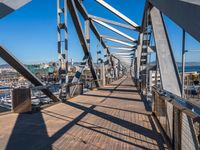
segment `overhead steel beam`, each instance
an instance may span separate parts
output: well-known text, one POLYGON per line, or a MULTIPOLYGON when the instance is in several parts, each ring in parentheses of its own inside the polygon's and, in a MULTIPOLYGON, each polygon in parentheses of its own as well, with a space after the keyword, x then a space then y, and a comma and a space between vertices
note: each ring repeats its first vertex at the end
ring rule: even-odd
POLYGON ((133 43, 137 43, 137 41, 133 41, 135 42, 129 40, 125 38, 120 38, 106 35, 99 35, 103 38, 110 38, 121 41, 125 42, 129 42, 130 44, 133 43))
MULTIPOLYGON (((119 61, 120 61, 120 59, 114 55, 111 55, 111 56, 119 61)), ((121 63, 122 67, 124 67, 123 63, 122 65, 121 63)))
POLYGON ((112 53, 125 55, 128 54, 126 55, 131 54, 136 54, 132 51, 128 52, 112 52, 112 53))
POLYGON ((135 50, 136 49, 131 50, 127 50, 115 49, 109 49, 115 52, 120 52, 121 53, 126 52, 124 53, 129 52, 134 52, 135 50))
POLYGON ((0 3, 0 19, 13 12, 23 6, 32 1, 30 0, 1 0, 0 3))
MULTIPOLYGON (((106 50, 108 55, 110 55, 110 52, 103 40, 102 40, 100 35, 93 22, 91 20, 90 23, 90 27, 93 32, 94 33, 96 37, 100 42, 104 49, 105 48, 106 50)), ((89 15, 86 10, 84 6, 77 0, 75 2, 77 8, 85 20, 89 19, 89 15)), ((114 70, 114 64, 112 58, 113 57, 109 57, 111 64, 111 65, 114 70)), ((115 70, 114 72, 114 76, 116 76, 115 70)))
POLYGON ((114 71, 114 75, 116 78, 116 73, 114 67, 114 63, 112 57, 110 56, 110 52, 106 45, 102 39, 98 31, 92 21, 91 20, 90 25, 91 29, 97 38, 100 42, 104 49, 106 49, 108 55, 111 63, 111 65, 114 71))
POLYGON ((106 47, 110 49, 123 50, 133 50, 135 48, 126 47, 112 46, 108 46, 106 47))
POLYGON ((108 24, 99 20, 93 19, 92 20, 101 25, 105 27, 118 34, 130 40, 131 41, 135 42, 136 40, 128 35, 111 26, 108 24))
MULTIPOLYGON (((28 80, 33 84, 36 86, 44 86, 44 84, 30 71, 21 63, 20 62, 20 61, 8 52, 4 47, 0 46, 0 57, 3 59, 11 66, 16 70, 28 80)), ((50 91, 47 89, 42 89, 41 91, 51 99, 54 101, 62 101, 50 91)))
POLYGON ((196 40, 200 41, 200 31, 199 33, 200 25, 200 20, 199 22, 200 14, 200 1, 198 0, 149 0, 149 1, 152 5, 156 7, 167 16, 171 19, 177 24, 181 27, 187 32, 193 36, 196 40))
MULTIPOLYGON (((98 40, 100 41, 102 46, 104 46, 102 47, 107 49, 107 51, 108 55, 110 53, 108 49, 106 47, 106 45, 102 39, 101 41, 101 37, 97 29, 93 23, 94 22, 90 21, 90 27, 93 32, 98 40)), ((75 1, 76 6, 79 11, 85 20, 88 20, 89 19, 89 15, 85 8, 79 1, 75 1)))
POLYGON ((153 7, 150 12, 150 16, 151 18, 154 36, 156 48, 157 50, 157 57, 159 65, 160 70, 161 78, 163 89, 168 91, 179 96, 181 96, 181 84, 177 68, 174 58, 172 50, 169 42, 168 37, 163 19, 160 11, 155 7, 153 7))
POLYGON ((131 64, 131 63, 130 59, 131 61, 134 57, 125 56, 123 57, 116 55, 114 56, 118 57, 122 62, 128 63, 126 64, 131 64))
POLYGON ((132 50, 136 48, 136 46, 131 46, 133 47, 127 46, 111 46, 107 45, 107 48, 122 48, 127 49, 125 48, 132 50))
POLYGON ((117 55, 113 55, 117 57, 124 62, 131 64, 130 59, 131 61, 132 57, 122 57, 117 55))
POLYGON ((107 49, 107 53, 110 54, 109 50, 108 50, 106 45, 104 41, 102 39, 97 29, 93 23, 94 22, 90 21, 90 27, 93 32, 100 43, 101 43, 102 47, 107 49))
POLYGON ((104 1, 102 0, 95 0, 104 7, 106 8, 113 13, 128 23, 135 28, 138 28, 140 26, 138 25, 130 19, 120 12, 104 1))
MULTIPOLYGON (((131 56, 126 56, 118 55, 114 55, 119 57, 122 58, 134 58, 131 56)), ((131 62, 130 61, 130 63, 131 63, 131 62)))
POLYGON ((99 87, 99 83, 98 80, 94 67, 92 60, 91 54, 90 54, 87 43, 85 39, 83 30, 82 29, 81 23, 79 19, 78 14, 76 10, 74 0, 67 0, 68 4, 68 8, 70 13, 77 32, 80 42, 84 52, 85 56, 89 56, 88 62, 93 78, 95 81, 96 86, 99 87))
POLYGON ((99 17, 91 15, 89 15, 89 18, 99 20, 105 22, 109 24, 111 24, 122 27, 128 29, 133 30, 137 30, 135 28, 129 25, 114 21, 99 17))
POLYGON ((121 64, 124 68, 126 66, 122 65, 124 64, 129 66, 131 64, 130 61, 131 60, 133 59, 131 58, 120 58, 119 56, 113 55, 111 56, 121 62, 121 64))
POLYGON ((129 53, 131 52, 127 53, 125 53, 115 52, 111 53, 113 54, 126 55, 134 55, 136 53, 129 53))
POLYGON ((102 38, 106 40, 107 40, 118 43, 128 46, 133 47, 134 45, 129 43, 118 40, 117 40, 113 38, 102 38))

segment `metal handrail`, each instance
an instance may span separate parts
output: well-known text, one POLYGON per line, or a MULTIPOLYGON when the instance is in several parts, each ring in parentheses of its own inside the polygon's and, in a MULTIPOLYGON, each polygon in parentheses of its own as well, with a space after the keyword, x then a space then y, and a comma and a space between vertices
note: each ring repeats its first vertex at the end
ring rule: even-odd
POLYGON ((187 115, 193 119, 193 121, 200 123, 200 106, 194 104, 181 97, 169 92, 165 90, 160 88, 160 87, 153 86, 152 90, 160 95, 161 99, 163 96, 163 99, 168 101, 169 102, 175 107, 179 110, 187 114, 187 115))

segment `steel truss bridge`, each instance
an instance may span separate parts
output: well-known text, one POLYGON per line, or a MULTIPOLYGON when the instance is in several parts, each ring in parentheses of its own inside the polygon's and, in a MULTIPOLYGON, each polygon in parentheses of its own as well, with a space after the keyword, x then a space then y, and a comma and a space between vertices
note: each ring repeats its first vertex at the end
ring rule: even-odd
MULTIPOLYGON (((0 56, 34 85, 56 103, 54 105, 40 110, 39 112, 31 114, 19 114, 13 113, 5 114, 0 116, 0 149, 100 149, 163 149, 186 150, 200 150, 200 106, 191 103, 185 99, 184 86, 184 72, 181 79, 180 79, 163 16, 164 14, 181 27, 183 31, 182 49, 183 65, 184 70, 185 38, 185 32, 189 33, 193 38, 200 42, 200 1, 196 0, 147 0, 145 5, 142 22, 137 24, 104 0, 94 0, 98 4, 102 6, 113 14, 122 19, 125 23, 118 22, 97 16, 88 13, 81 0, 57 0, 57 15, 58 45, 59 79, 61 88, 59 97, 55 95, 49 90, 49 86, 45 84, 33 74, 16 58, 2 46, 0 46, 0 56), (67 25, 67 11, 71 17, 84 53, 84 56, 80 68, 76 73, 71 83, 68 82, 68 39, 68 31, 71 27, 67 25), (86 65, 88 65, 90 69, 96 89, 69 99, 78 88, 77 88, 80 83, 80 77, 86 65), (92 31, 103 48, 103 58, 99 58, 102 68, 100 72, 101 76, 97 75, 92 57, 90 48, 91 40, 90 31, 92 31), (101 34, 97 29, 96 24, 106 28, 121 36, 121 38, 101 34), (121 27, 136 32, 139 36, 134 38, 114 27, 115 26, 121 27), (154 53, 156 56, 156 62, 153 66, 149 60, 149 53, 154 53), (108 84, 106 81, 106 74, 112 76, 113 82, 108 84), (107 41, 120 44, 120 46, 107 45, 107 41), (83 29, 79 14, 84 18, 84 27, 83 29), (73 88, 69 90, 72 84, 73 88)), ((31 1, 32 0, 4 0, 0 2, 0 18, 2 18, 31 1)))

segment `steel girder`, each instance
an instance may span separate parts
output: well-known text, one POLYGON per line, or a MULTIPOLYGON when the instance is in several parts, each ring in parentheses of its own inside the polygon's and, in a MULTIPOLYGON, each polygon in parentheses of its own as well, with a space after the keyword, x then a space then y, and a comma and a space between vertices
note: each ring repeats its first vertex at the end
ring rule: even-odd
POLYGON ((16 10, 30 2, 32 1, 30 0, 3 0, 3 1, 1 0, 0 5, 0 19, 11 13, 16 10))
MULTIPOLYGON (((93 22, 94 21, 101 24, 102 26, 102 24, 105 25, 106 28, 108 28, 113 31, 127 38, 127 41, 131 42, 130 41, 137 43, 135 42, 138 42, 134 39, 125 34, 114 28, 103 22, 102 17, 99 21, 98 19, 100 18, 96 18, 96 21, 94 17, 93 18, 91 17, 91 28, 97 38, 102 44, 103 47, 107 49, 108 53, 109 54, 110 54, 109 50, 106 46, 103 40, 102 39, 101 35, 99 34, 93 22)), ((85 19, 86 19, 90 18, 91 15, 88 14, 86 10, 82 4, 79 3, 81 2, 75 1, 76 4, 78 9, 81 13, 84 18, 85 19)), ((113 66, 113 64, 112 57, 110 57, 112 68, 113 66)), ((138 30, 138 25, 137 28, 138 30)), ((104 20, 105 22, 105 19, 104 20)))
POLYGON ((103 22, 105 22, 109 24, 113 24, 113 25, 121 27, 132 30, 135 30, 135 28, 129 25, 124 24, 119 22, 114 21, 99 17, 91 15, 89 15, 89 18, 102 21, 103 22))
POLYGON ((101 37, 97 29, 94 24, 90 19, 89 16, 89 15, 84 7, 79 1, 75 1, 76 6, 79 11, 85 20, 90 20, 90 26, 91 30, 92 30, 96 37, 101 43, 102 47, 107 49, 107 53, 110 54, 109 50, 106 48, 106 45, 102 39, 101 41, 101 37))
POLYGON ((135 49, 135 47, 127 47, 123 46, 125 47, 119 46, 121 47, 117 46, 107 46, 107 48, 111 49, 124 50, 130 50, 128 51, 133 50, 135 49))
POLYGON ((120 41, 122 40, 117 40, 117 39, 110 37, 112 38, 105 37, 101 37, 105 40, 106 40, 118 43, 131 47, 136 46, 134 45, 126 42, 120 41))
MULTIPOLYGON (((137 43, 137 41, 131 37, 125 34, 109 25, 104 22, 110 23, 116 25, 123 26, 125 25, 123 24, 121 24, 117 22, 115 22, 102 18, 90 15, 89 15, 84 7, 81 3, 80 1, 75 1, 76 6, 79 11, 85 20, 90 19, 90 26, 95 35, 100 42, 104 49, 107 49, 107 52, 111 57, 110 56, 111 64, 114 71, 114 65, 112 59, 112 57, 114 56, 110 55, 109 47, 107 47, 105 43, 102 39, 104 38, 105 40, 105 37, 101 36, 97 30, 93 22, 93 21, 100 24, 109 29, 127 38, 126 42, 137 43)), ((132 44, 126 43, 122 41, 117 40, 113 38, 111 40, 114 42, 119 42, 128 46, 132 46, 132 44)), ((121 18, 122 13, 120 13, 115 14, 121 18)), ((134 29, 136 27, 138 31, 139 28, 137 24, 136 26, 132 27, 134 29)), ((125 16, 123 16, 122 19, 125 19, 127 21, 128 18, 125 16)), ((134 25, 133 24, 130 26, 124 26, 127 27, 129 28, 134 25)), ((115 70, 114 72, 115 76, 116 76, 115 70)), ((130 24, 130 21, 129 22, 130 24)))
POLYGON ((94 19, 92 19, 92 20, 101 25, 105 27, 106 28, 107 28, 116 33, 128 39, 133 42, 137 41, 136 40, 128 35, 111 26, 108 24, 102 21, 94 19))
POLYGON ((137 41, 133 42, 125 38, 120 38, 106 35, 99 35, 104 39, 109 38, 117 40, 124 42, 132 43, 136 44, 135 43, 137 44, 137 41))
POLYGON ((68 2, 68 8, 72 18, 74 24, 79 38, 80 42, 84 52, 85 56, 88 56, 89 57, 88 62, 93 78, 95 81, 96 86, 99 87, 99 83, 98 80, 94 67, 92 60, 91 54, 90 54, 87 43, 84 36, 84 32, 83 32, 82 28, 78 15, 78 13, 77 13, 75 5, 74 0, 70 0, 66 1, 68 2))
POLYGON ((57 22, 58 40, 58 45, 57 43, 58 48, 58 52, 59 68, 59 81, 61 84, 66 83, 68 83, 68 49, 68 37, 67 20, 67 1, 65 0, 57 0, 57 22), (61 5, 61 2, 65 3, 64 4, 64 6, 61 5), (64 45, 63 47, 61 43, 64 43, 64 45), (62 35, 63 32, 64 34, 64 36, 60 36, 62 35))
MULTIPOLYGON (((114 70, 114 64, 112 59, 112 55, 110 55, 110 52, 105 43, 102 39, 97 29, 92 21, 91 22, 90 26, 91 28, 91 29, 95 35, 97 39, 101 42, 101 46, 102 45, 104 49, 106 49, 108 55, 111 63, 111 65, 113 69, 114 70)), ((116 72, 114 71, 114 76, 116 76, 116 72)))
POLYGON ((156 7, 162 12, 176 23, 181 27, 187 32, 193 36, 193 37, 199 41, 200 41, 200 34, 199 30, 200 28, 200 23, 199 19, 200 17, 200 1, 198 0, 149 0, 149 1, 152 5, 156 7))
POLYGON ((160 11, 155 7, 153 7, 150 12, 151 21, 152 25, 155 42, 156 47, 157 51, 157 57, 160 70, 162 85, 163 89, 168 91, 179 96, 181 96, 181 86, 177 68, 174 58, 170 43, 168 37, 163 19, 163 18, 160 11))
POLYGON ((122 19, 135 28, 138 29, 139 27, 137 24, 127 17, 117 10, 107 3, 105 1, 101 0, 95 0, 104 7, 106 8, 113 13, 122 19))
MULTIPOLYGON (((1 45, 0 48, 0 57, 2 58, 15 69, 22 75, 27 79, 33 84, 36 86, 44 86, 44 84, 32 73, 18 60, 13 56, 4 48, 1 45)), ((47 89, 42 89, 41 91, 54 101, 62 101, 50 91, 47 89)))
POLYGON ((140 76, 140 65, 142 50, 142 45, 143 37, 143 33, 140 33, 139 35, 139 39, 138 42, 139 40, 136 53, 136 70, 135 68, 136 72, 136 75, 135 75, 138 80, 140 76))
MULTIPOLYGON (((97 29, 92 21, 90 19, 90 27, 93 32, 94 33, 96 37, 99 41, 104 49, 106 49, 108 55, 111 56, 110 53, 110 52, 105 43, 102 39, 97 29)), ((79 11, 85 20, 89 19, 89 15, 84 7, 79 1, 75 1, 76 6, 79 11)), ((109 57, 110 59, 111 65, 114 71, 114 64, 112 58, 113 57, 109 57)), ((114 72, 114 76, 116 76, 115 70, 114 72)))

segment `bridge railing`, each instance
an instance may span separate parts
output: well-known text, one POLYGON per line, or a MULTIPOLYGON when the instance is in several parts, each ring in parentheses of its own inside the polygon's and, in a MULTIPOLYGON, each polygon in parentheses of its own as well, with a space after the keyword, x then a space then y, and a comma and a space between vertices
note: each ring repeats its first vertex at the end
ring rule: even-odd
POLYGON ((166 91, 162 90, 161 89, 157 87, 153 87, 152 94, 152 110, 158 121, 158 123, 161 127, 165 136, 165 138, 169 143, 172 147, 172 149, 177 149, 186 150, 190 149, 199 150, 200 148, 200 107, 195 105, 180 97, 166 91))

